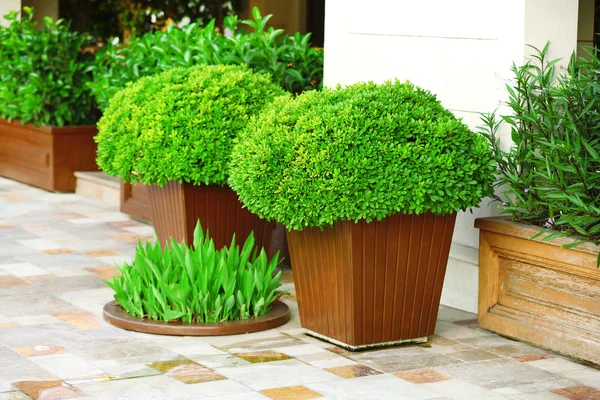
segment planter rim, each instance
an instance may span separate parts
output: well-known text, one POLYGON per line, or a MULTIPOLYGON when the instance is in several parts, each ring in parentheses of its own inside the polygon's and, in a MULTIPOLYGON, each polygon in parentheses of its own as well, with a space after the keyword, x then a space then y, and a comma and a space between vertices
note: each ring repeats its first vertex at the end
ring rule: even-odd
MULTIPOLYGON (((559 247, 564 245, 573 243, 575 237, 566 237, 558 238, 548 241, 543 241, 541 237, 530 239, 534 236, 545 229, 541 227, 512 221, 511 216, 499 216, 495 217, 491 217, 477 218, 474 223, 475 228, 496 233, 509 235, 559 247)), ((583 252, 596 255, 600 252, 600 246, 587 241, 571 249, 572 250, 583 252)))
POLYGON ((0 118, 0 124, 9 125, 14 125, 19 126, 25 129, 33 130, 40 133, 53 134, 75 134, 79 133, 83 130, 87 131, 92 130, 96 131, 97 129, 96 125, 81 125, 65 126, 61 127, 44 125, 37 126, 32 123, 23 123, 19 120, 14 119, 11 121, 6 120, 8 119, 0 118))
POLYGON ((288 306, 281 301, 277 301, 272 304, 271 309, 268 313, 254 319, 230 321, 217 323, 193 324, 188 324, 181 322, 171 322, 148 320, 139 318, 131 315, 121 308, 117 301, 113 300, 105 305, 103 311, 103 318, 109 323, 123 329, 146 333, 180 336, 215 336, 241 334, 255 332, 274 328, 284 324, 290 320, 290 311, 288 306))

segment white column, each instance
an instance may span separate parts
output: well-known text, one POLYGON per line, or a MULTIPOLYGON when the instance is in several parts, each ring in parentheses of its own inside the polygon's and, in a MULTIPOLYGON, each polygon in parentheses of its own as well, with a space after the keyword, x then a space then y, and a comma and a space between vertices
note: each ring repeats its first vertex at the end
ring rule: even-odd
MULTIPOLYGON (((409 80, 436 93, 443 104, 473 128, 480 125, 479 113, 492 111, 498 108, 503 111, 502 104, 506 99, 505 84, 510 75, 511 62, 523 63, 529 53, 527 45, 543 46, 549 40, 553 43, 550 58, 563 57, 567 60, 577 43, 578 0, 369 0, 326 0, 325 54, 325 85, 330 86, 370 80, 380 82, 389 79, 409 80)), ((472 213, 461 213, 457 222, 442 302, 451 306, 472 311, 477 310, 477 261, 478 231, 472 227, 475 217, 497 214, 497 206, 486 200, 472 213)), ((504 134, 505 141, 510 135, 504 134)))

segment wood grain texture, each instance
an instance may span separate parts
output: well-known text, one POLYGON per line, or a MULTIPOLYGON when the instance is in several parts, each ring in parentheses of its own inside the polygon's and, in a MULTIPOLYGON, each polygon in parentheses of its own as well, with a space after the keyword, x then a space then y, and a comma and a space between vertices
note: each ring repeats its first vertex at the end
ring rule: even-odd
POLYGON ((476 221, 476 227, 480 227, 479 280, 479 301, 478 320, 481 327, 573 357, 600 364, 600 271, 596 267, 596 259, 600 247, 590 243, 571 249, 565 249, 560 246, 573 241, 561 239, 545 242, 530 240, 541 228, 514 223, 504 218, 485 218, 476 221))
POLYGON ((369 223, 361 220, 357 223, 345 221, 335 223, 332 228, 312 228, 287 233, 302 326, 314 332, 351 346, 362 346, 418 338, 433 335, 456 215, 442 217, 426 214, 421 216, 398 215, 369 223))
POLYGON ((75 190, 76 182, 74 171, 98 171, 95 159, 97 146, 93 139, 97 132, 96 126, 64 127, 36 127, 31 124, 22 124, 17 121, 10 122, 0 118, 0 175, 15 180, 51 191, 67 192, 75 190))
POLYGON ((120 199, 120 211, 136 219, 144 222, 151 223, 152 216, 152 212, 150 204, 150 196, 148 186, 139 183, 133 185, 127 182, 121 182, 120 199))
POLYGON ((208 230, 218 249, 230 244, 235 233, 237 245, 243 245, 250 232, 254 232, 255 244, 258 249, 265 247, 268 254, 272 255, 270 248, 271 238, 275 225, 266 221, 251 213, 241 204, 236 193, 229 188, 216 185, 205 185, 197 186, 187 183, 182 184, 173 181, 162 187, 154 185, 149 186, 152 215, 152 222, 160 242, 164 243, 172 237, 179 241, 184 241, 189 244, 193 242, 193 232, 199 220, 204 230, 208 230))

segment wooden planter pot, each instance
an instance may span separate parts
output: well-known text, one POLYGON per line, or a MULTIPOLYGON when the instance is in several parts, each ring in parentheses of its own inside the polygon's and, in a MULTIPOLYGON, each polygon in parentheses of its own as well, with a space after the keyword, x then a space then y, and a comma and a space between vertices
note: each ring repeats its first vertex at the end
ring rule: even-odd
POLYGON ((152 213, 152 222, 159 240, 163 243, 172 237, 179 241, 185 240, 188 244, 193 242, 193 232, 199 219, 204 230, 209 230, 210 237, 214 240, 216 247, 220 248, 231 243, 232 235, 236 233, 236 243, 242 246, 250 232, 254 230, 255 244, 258 248, 264 247, 268 249, 275 223, 268 223, 243 208, 236 193, 229 188, 216 185, 207 185, 197 186, 187 183, 182 184, 173 181, 162 187, 154 185, 149 186, 150 198, 152 213))
POLYGON ((144 222, 151 223, 152 213, 150 205, 149 187, 140 183, 132 185, 132 184, 125 182, 121 182, 120 193, 120 211, 136 219, 144 222))
POLYGON ((597 256, 600 251, 600 246, 586 243, 572 249, 559 247, 574 240, 564 238, 546 242, 530 240, 541 228, 515 223, 503 217, 477 219, 475 226, 480 229, 479 278, 479 301, 478 320, 481 327, 563 354, 600 364, 600 270, 596 268, 597 256))
POLYGON ((302 326, 317 336, 351 350, 357 350, 406 342, 424 342, 434 332, 456 215, 440 216, 426 214, 418 216, 402 215, 392 216, 378 222, 336 222, 332 228, 316 228, 287 232, 302 326))
POLYGON ((75 190, 76 181, 74 171, 98 171, 95 159, 97 146, 93 139, 97 132, 96 126, 57 127, 37 126, 30 124, 22 124, 17 121, 8 122, 4 119, 0 119, 0 175, 18 181, 52 191, 66 192, 75 190))

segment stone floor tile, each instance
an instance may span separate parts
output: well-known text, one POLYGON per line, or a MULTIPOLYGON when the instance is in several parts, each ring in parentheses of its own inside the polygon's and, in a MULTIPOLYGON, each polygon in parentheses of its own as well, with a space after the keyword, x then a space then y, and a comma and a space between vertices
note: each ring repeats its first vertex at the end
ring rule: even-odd
POLYGON ((472 329, 468 327, 464 326, 457 325, 453 323, 444 321, 438 321, 436 325, 435 332, 438 335, 452 340, 459 339, 478 338, 484 336, 488 336, 492 335, 490 332, 481 330, 472 329))
POLYGON ((342 378, 322 370, 303 363, 296 360, 286 360, 265 363, 253 364, 247 366, 215 368, 215 371, 229 378, 237 381, 255 390, 261 390, 289 386, 305 385, 308 383, 338 380, 342 378))
POLYGON ((384 374, 383 373, 365 365, 359 364, 353 364, 351 365, 341 366, 328 368, 324 368, 324 370, 335 375, 339 376, 343 378, 353 378, 384 374))
POLYGON ((103 326, 104 322, 97 316, 89 312, 85 311, 81 311, 77 312, 56 314, 53 314, 54 317, 64 322, 77 328, 82 330, 99 328, 103 326))
POLYGON ((463 361, 443 355, 437 355, 428 353, 425 349, 414 346, 408 347, 360 353, 356 355, 351 354, 347 356, 354 360, 365 364, 385 372, 394 372, 412 370, 446 365, 463 363, 463 361))
POLYGON ((337 400, 364 400, 368 399, 387 400, 422 400, 439 398, 439 395, 424 388, 420 385, 418 385, 405 381, 394 376, 386 374, 355 379, 346 379, 338 381, 306 384, 304 386, 324 395, 326 399, 337 400))
POLYGON ((144 364, 138 363, 131 363, 123 362, 123 360, 102 360, 91 362, 93 365, 104 371, 117 379, 122 379, 158 375, 163 373, 144 364))
POLYGON ((468 350, 451 353, 446 354, 447 356, 455 358, 462 361, 469 362, 473 362, 489 360, 495 359, 501 357, 497 355, 483 350, 479 350, 475 349, 476 350, 468 350))
POLYGON ((287 360, 291 358, 285 354, 276 351, 270 350, 263 351, 253 352, 235 353, 236 356, 252 363, 260 363, 278 361, 287 360))
POLYGON ((285 354, 289 356, 294 357, 319 353, 326 351, 324 349, 318 346, 311 344, 300 344, 302 345, 289 346, 277 348, 274 348, 271 350, 285 354))
POLYGON ((439 308, 438 317, 439 320, 450 322, 474 319, 478 318, 476 314, 441 305, 439 308))
POLYGON ((205 343, 197 343, 199 344, 185 345, 187 344, 177 345, 168 345, 163 347, 186 358, 190 358, 204 356, 225 355, 229 354, 225 352, 205 343))
POLYGON ((515 400, 565 400, 565 397, 558 395, 548 391, 542 391, 538 392, 525 393, 511 396, 508 398, 515 400))
POLYGON ((187 385, 193 388, 194 392, 198 395, 206 396, 207 398, 220 399, 232 397, 242 400, 257 393, 246 386, 233 380, 227 379, 223 380, 219 380, 187 385))
POLYGON ((101 258, 106 257, 119 256, 118 252, 106 250, 104 251, 99 251, 87 252, 83 254, 88 257, 101 258))
POLYGON ((188 384, 194 384, 215 381, 227 379, 226 378, 212 370, 187 359, 177 359, 179 360, 161 361, 147 365, 181 382, 188 384))
POLYGON ((67 353, 61 354, 30 358, 33 362, 42 368, 54 374, 63 380, 81 378, 100 377, 108 375, 105 371, 103 371, 92 364, 72 354, 67 353))
POLYGON ((485 361, 481 362, 441 366, 435 367, 435 370, 473 384, 475 384, 487 389, 491 389, 505 387, 514 387, 520 385, 541 383, 551 381, 555 379, 554 375, 546 371, 509 359, 501 359, 499 360, 485 361))
POLYGON ((237 335, 225 338, 224 337, 216 338, 205 337, 203 340, 221 349, 234 353, 238 353, 255 351, 268 350, 275 348, 303 345, 306 342, 299 338, 281 334, 275 330, 270 330, 243 335, 237 335))
POLYGON ((514 359, 521 362, 530 362, 534 361, 550 359, 554 358, 554 356, 547 354, 538 353, 536 354, 530 354, 521 356, 517 356, 511 357, 514 359))
POLYGON ((62 381, 23 381, 12 383, 15 387, 35 400, 51 400, 74 399, 85 397, 79 392, 67 385, 62 381))
POLYGON ((51 240, 38 238, 36 239, 19 240, 18 242, 23 245, 32 249, 41 251, 45 250, 49 250, 60 249, 62 246, 51 240))
POLYGON ((600 389, 600 369, 591 367, 588 367, 584 369, 579 369, 571 371, 561 372, 557 374, 571 380, 577 381, 585 385, 596 388, 596 389, 600 389))
POLYGON ((31 398, 22 392, 18 391, 12 391, 8 392, 0 393, 0 400, 30 400, 31 398))
POLYGON ((247 365, 252 364, 248 361, 240 358, 230 354, 222 354, 220 355, 204 356, 192 357, 191 359, 196 362, 209 368, 231 367, 238 366, 247 365))
POLYGON ((418 370, 413 370, 398 372, 394 374, 395 376, 415 384, 433 383, 436 382, 453 379, 452 377, 430 369, 420 369, 418 370))
POLYGON ((46 291, 51 293, 93 289, 104 288, 106 287, 105 283, 99 277, 89 274, 81 275, 61 277, 56 277, 49 279, 36 279, 33 283, 46 291))
POLYGON ((114 293, 111 288, 106 287, 104 288, 72 291, 59 293, 56 294, 57 297, 78 307, 77 311, 81 311, 81 309, 91 312, 97 315, 102 315, 102 310, 105 304, 114 299, 114 293))
POLYGON ((63 347, 51 344, 43 344, 39 345, 27 346, 22 346, 14 347, 13 350, 23 356, 28 357, 33 357, 65 353, 68 351, 63 347))
POLYGON ((71 249, 67 248, 59 248, 57 249, 53 249, 43 250, 43 253, 50 255, 66 254, 70 254, 75 252, 71 249))
POLYGON ((276 400, 307 400, 311 399, 322 398, 323 395, 312 390, 304 386, 290 386, 292 387, 287 387, 270 389, 264 390, 260 392, 271 399, 276 400))
POLYGON ((228 395, 214 396, 208 397, 205 399, 216 400, 268 400, 269 398, 257 392, 249 392, 247 393, 243 393, 243 395, 237 394, 232 395, 228 395))
POLYGON ((0 302, 0 313, 9 317, 17 317, 27 315, 50 314, 65 312, 70 312, 81 311, 71 303, 62 300, 52 295, 44 293, 38 294, 30 294, 18 296, 8 296, 0 302))
POLYGON ((478 322, 477 318, 472 318, 470 319, 453 321, 454 324, 462 326, 476 326, 478 322))
POLYGON ((52 324, 26 325, 20 325, 10 329, 0 330, 0 342, 10 347, 36 345, 43 343, 51 343, 65 347, 68 346, 78 345, 82 346, 90 340, 85 334, 73 327, 61 322, 52 324))
POLYGON ((141 363, 148 364, 157 361, 179 359, 179 355, 167 349, 162 348, 156 344, 148 341, 136 340, 129 338, 108 338, 92 339, 88 341, 72 343, 66 346, 70 352, 82 358, 91 362, 103 360, 127 360, 131 363, 141 363))
POLYGON ((327 368, 338 367, 356 364, 358 363, 355 361, 328 351, 324 351, 322 352, 305 355, 300 355, 295 357, 296 359, 304 362, 313 366, 324 369, 327 368))
POLYGON ((430 383, 425 383, 419 386, 429 391, 435 393, 439 396, 446 396, 455 400, 504 400, 507 398, 500 394, 494 392, 481 386, 458 379, 453 379, 430 383))
POLYGON ((578 363, 574 362, 561 357, 553 358, 551 358, 536 360, 526 363, 529 365, 548 371, 553 373, 573 371, 574 370, 583 370, 589 367, 578 363))
POLYGON ((120 276, 120 274, 119 269, 115 266, 102 266, 98 267, 94 267, 86 268, 84 269, 86 270, 102 279, 110 280, 115 276, 120 276))
POLYGON ((1 276, 0 277, 0 289, 16 288, 31 287, 32 287, 32 284, 28 282, 13 275, 3 275, 1 276))
POLYGON ((551 392, 559 395, 565 398, 572 400, 600 400, 600 390, 591 387, 585 386, 574 386, 576 387, 571 387, 551 390, 551 392))
POLYGON ((74 387, 95 400, 136 399, 148 400, 146 399, 191 400, 203 399, 207 397, 197 390, 197 385, 187 385, 174 379, 165 375, 152 376, 110 381, 89 384, 77 385, 74 387))
POLYGON ((28 263, 16 263, 14 264, 4 264, 0 265, 0 269, 10 273, 18 277, 25 277, 37 275, 45 275, 49 273, 46 270, 35 265, 28 263))

